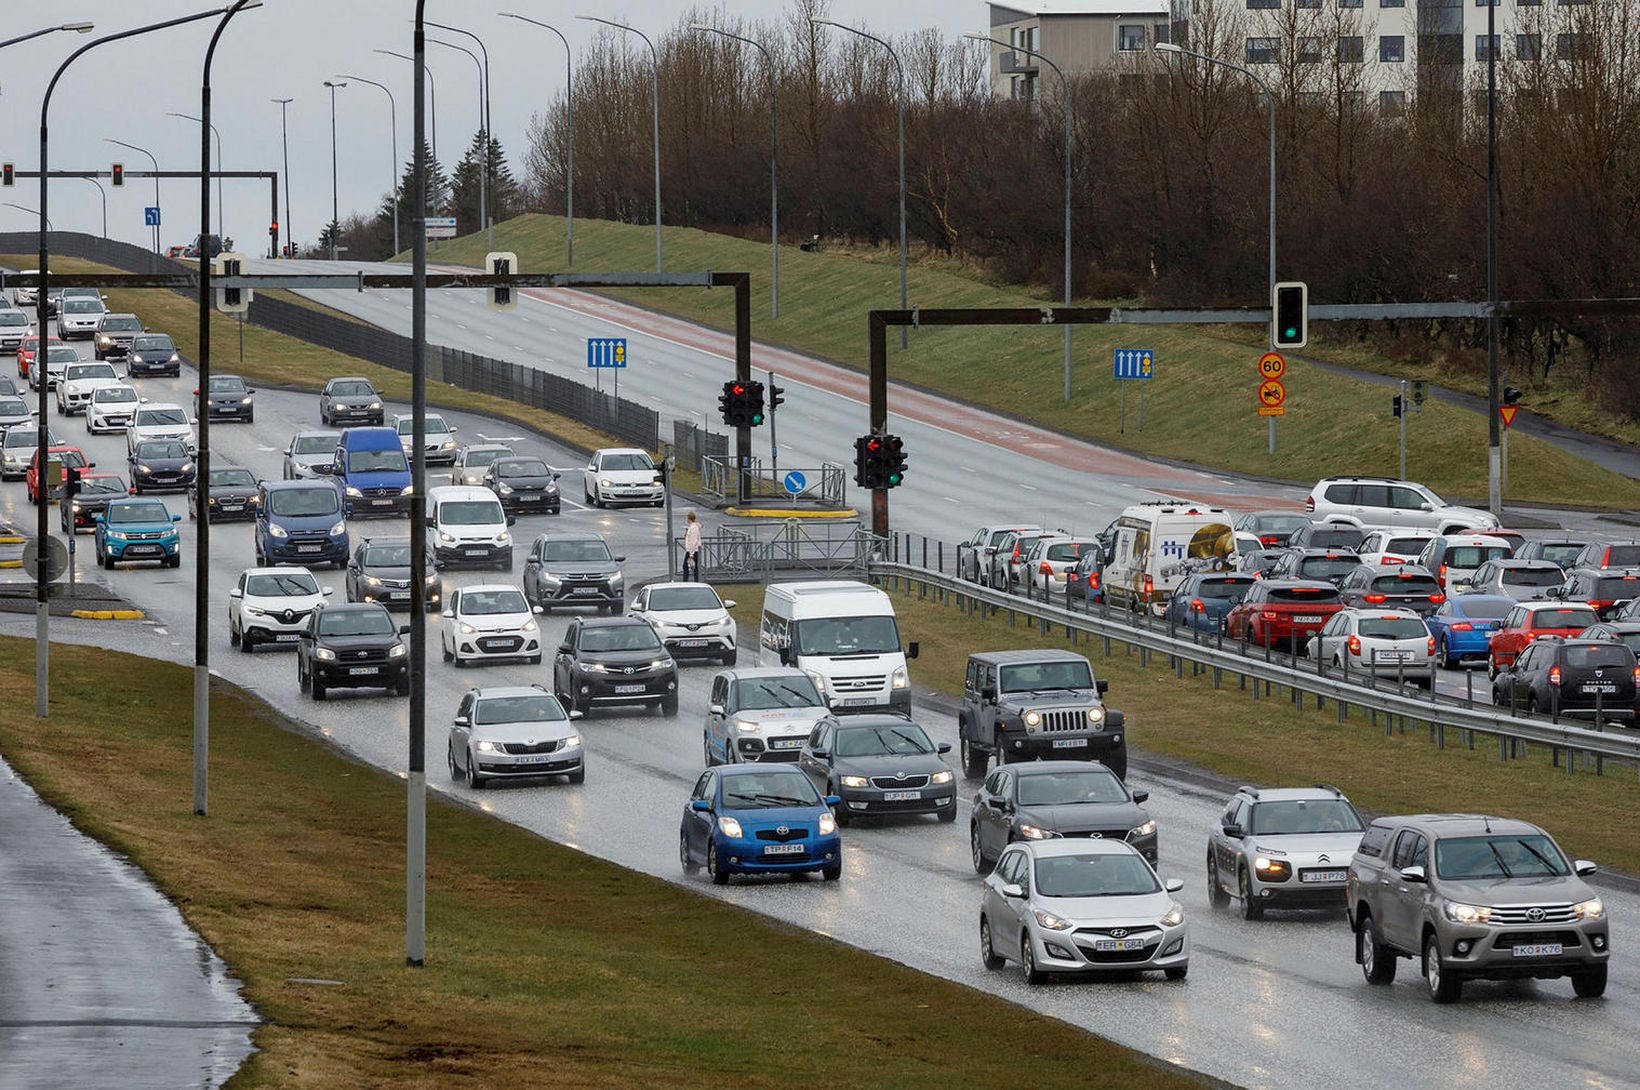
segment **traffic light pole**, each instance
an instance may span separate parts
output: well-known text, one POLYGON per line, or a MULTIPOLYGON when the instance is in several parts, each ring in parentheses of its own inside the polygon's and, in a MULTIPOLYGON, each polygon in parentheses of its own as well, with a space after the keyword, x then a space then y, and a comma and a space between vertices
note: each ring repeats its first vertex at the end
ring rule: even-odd
MULTIPOLYGON (((734 273, 735 351, 735 380, 746 384, 751 381, 751 310, 750 275, 734 273)), ((737 494, 737 504, 745 504, 751 495, 750 480, 750 465, 752 454, 752 435, 750 426, 736 428, 737 494)))

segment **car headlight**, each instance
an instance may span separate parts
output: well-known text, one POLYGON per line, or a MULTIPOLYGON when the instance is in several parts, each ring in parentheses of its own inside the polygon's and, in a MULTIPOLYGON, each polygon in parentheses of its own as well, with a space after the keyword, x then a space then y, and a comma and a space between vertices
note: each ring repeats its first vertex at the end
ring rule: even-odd
POLYGON ((579 747, 582 743, 581 735, 575 734, 569 736, 563 740, 561 748, 570 748, 579 747))
POLYGON ((362 490, 355 486, 350 485, 345 488, 347 497, 354 498, 362 498, 363 495, 362 490))
POLYGON ((182 464, 180 471, 183 473, 193 472, 194 466, 192 462, 182 464))
POLYGON ((1067 930, 1073 927, 1071 923, 1049 912, 1039 909, 1034 909, 1033 914, 1038 925, 1048 930, 1061 931, 1067 930))
POLYGON ((454 536, 446 532, 440 531, 438 534, 438 541, 444 544, 453 545, 457 542, 454 536))
POLYGON ((732 722, 738 732, 755 734, 761 732, 761 727, 758 722, 737 718, 732 722))
POLYGON ((820 816, 818 824, 818 833, 821 835, 830 835, 836 832, 837 827, 834 815, 829 810, 820 816))
POLYGON ((379 401, 374 401, 369 405, 369 409, 374 410, 378 410, 382 408, 382 403, 379 401))
POLYGON ((1157 827, 1156 821, 1152 819, 1133 829, 1130 834, 1130 837, 1141 838, 1150 836, 1156 833, 1157 827))
POLYGON ((583 670, 594 673, 605 673, 609 672, 609 668, 604 664, 596 662, 589 662, 581 664, 583 670))
POLYGON ((450 450, 454 449, 456 444, 453 440, 446 440, 441 445, 441 450, 450 450))
POLYGON ((537 623, 531 620, 525 622, 521 629, 523 632, 532 633, 537 631, 538 627, 537 623))
POLYGON ((280 525, 276 523, 269 523, 268 530, 270 536, 277 538, 284 538, 288 537, 287 531, 280 525))
POLYGON ((1087 709, 1087 718, 1089 722, 1097 724, 1103 722, 1105 718, 1105 710, 1101 707, 1087 709))
POLYGON ((78 501, 74 501, 72 504, 72 510, 77 511, 75 512, 82 510, 82 504, 78 501))
POLYGON ((242 399, 241 404, 244 405, 250 405, 253 401, 253 397, 248 395, 242 399))
POLYGON ((137 467, 138 472, 144 474, 151 474, 152 470, 151 467, 145 464, 139 464, 137 467))
POLYGON ((132 354, 130 358, 131 362, 140 364, 146 362, 145 357, 139 354, 132 354))
POLYGON ((511 542, 511 537, 510 532, 504 530, 495 537, 496 544, 507 544, 511 542))
POLYGON ((363 578, 365 583, 370 586, 378 586, 382 585, 382 580, 377 577, 368 575, 363 578))
POLYGON ((317 647, 314 652, 314 657, 320 661, 335 661, 336 655, 334 651, 323 647, 317 647))
POLYGON ((609 576, 608 582, 612 588, 621 586, 624 582, 624 575, 620 572, 616 572, 609 576))
POLYGON ((671 659, 661 658, 653 660, 646 665, 645 669, 656 670, 666 668, 672 665, 671 659))
POLYGON ((499 495, 505 496, 514 494, 515 489, 504 483, 498 483, 497 491, 499 495))
POLYGON ((613 484, 609 479, 601 479, 598 483, 600 487, 609 487, 613 484))
POLYGON ((1184 917, 1184 911, 1182 906, 1175 901, 1170 909, 1161 919, 1161 923, 1165 926, 1171 927, 1178 926, 1183 923, 1184 917))
POLYGON ((1287 881, 1291 877, 1292 871, 1291 864, 1285 860, 1279 859, 1272 859, 1261 855, 1255 859, 1255 868, 1261 881, 1276 883, 1287 881))
POLYGON ((853 788, 864 788, 868 786, 869 782, 868 777, 853 775, 845 775, 841 777, 841 783, 844 787, 853 788))
POLYGON ((413 485, 408 485, 401 489, 400 496, 409 496, 414 494, 414 486, 413 485))
POLYGON ((1023 718, 1027 727, 1034 727, 1039 725, 1042 717, 1040 713, 1034 710, 1026 713, 1023 718))
POLYGON ((944 784, 952 782, 953 778, 953 774, 950 770, 945 770, 934 773, 931 777, 930 782, 934 784, 944 784))
POLYGON ((105 347, 109 346, 113 343, 112 338, 106 335, 98 337, 99 344, 105 347))
POLYGON ((334 537, 342 536, 346 531, 346 523, 344 519, 334 524, 329 530, 329 536, 334 537))
POLYGON ((1602 918, 1604 914, 1604 904, 1598 897, 1577 904, 1573 906, 1573 912, 1575 917, 1580 920, 1590 920, 1602 918))
POLYGON ((1045 829, 1023 822, 1019 827, 1019 833, 1027 839, 1042 840, 1053 838, 1058 838, 1060 834, 1054 831, 1045 829))
POLYGON ((503 752, 502 745, 503 744, 487 740, 481 740, 476 743, 475 748, 480 752, 486 752, 490 753, 503 752))
POLYGON ((828 688, 827 680, 823 674, 813 670, 807 670, 805 672, 818 691, 823 695, 827 692, 828 688))
POLYGON ((267 612, 263 609, 252 606, 246 606, 244 611, 251 616, 258 617, 266 616, 267 612))
POLYGON ((407 649, 403 643, 396 643, 389 648, 388 655, 388 659, 395 659, 404 657, 407 653, 407 649))
MULTIPOLYGON (((1443 912, 1450 921, 1461 924, 1471 925, 1488 923, 1492 911, 1490 907, 1472 905, 1445 899, 1442 904, 1443 912)), ((1600 904, 1596 899, 1595 904, 1600 904)))
POLYGON ((907 670, 902 666, 895 668, 892 675, 891 688, 896 690, 907 689, 909 684, 907 670))
POLYGON ((538 580, 541 584, 551 588, 556 588, 561 586, 562 582, 561 578, 544 570, 538 572, 538 580))
POLYGON ((465 622, 460 622, 458 625, 458 631, 466 635, 474 634, 476 630, 473 626, 465 622))
POLYGON ((126 540, 127 536, 123 531, 109 530, 106 533, 106 537, 113 540, 122 541, 126 540))
POLYGON ((168 362, 180 362, 180 356, 176 353, 174 353, 169 356, 168 362))
POLYGON ((743 830, 738 820, 732 816, 722 815, 717 818, 718 829, 726 836, 737 839, 743 837, 743 830))

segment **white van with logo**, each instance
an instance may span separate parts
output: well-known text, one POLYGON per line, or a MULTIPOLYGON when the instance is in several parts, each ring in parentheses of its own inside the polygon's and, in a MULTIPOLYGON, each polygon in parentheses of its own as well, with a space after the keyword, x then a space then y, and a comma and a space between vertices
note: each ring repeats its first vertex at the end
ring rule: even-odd
POLYGON ((1100 536, 1106 555, 1103 577, 1103 594, 1113 606, 1137 612, 1147 608, 1156 616, 1161 616, 1172 593, 1191 573, 1213 570, 1228 570, 1233 564, 1235 541, 1230 514, 1223 509, 1180 499, 1132 505, 1100 536))
POLYGON ((759 640, 759 664, 763 666, 793 666, 806 671, 833 712, 910 711, 911 698, 906 659, 917 657, 917 643, 903 648, 892 602, 883 591, 857 581, 835 580, 771 584, 766 591, 759 640))

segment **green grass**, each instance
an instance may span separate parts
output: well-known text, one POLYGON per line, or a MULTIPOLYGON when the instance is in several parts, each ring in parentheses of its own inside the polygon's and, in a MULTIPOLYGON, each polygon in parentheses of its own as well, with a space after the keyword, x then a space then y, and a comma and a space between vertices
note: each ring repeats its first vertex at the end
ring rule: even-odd
MULTIPOLYGON (((398 778, 350 761, 234 685, 214 685, 210 818, 191 816, 189 674, 185 667, 91 648, 55 647, 52 718, 11 717, 0 727, 0 753, 76 825, 141 866, 225 960, 266 1024, 254 1033, 258 1051, 229 1085, 239 1087, 760 1087, 875 1086, 945 1090, 955 1076, 970 1084, 1171 1090, 1199 1084, 1188 1076, 1063 1023, 553 843, 477 811, 433 798, 428 811, 428 949, 425 969, 403 968, 404 783, 398 778), (342 980, 341 988, 291 985, 298 976, 342 980)), ((17 709, 33 699, 28 640, 0 639, 0 702, 17 709)))
MULTIPOLYGON (((1062 332, 1038 328, 924 329, 913 333, 911 350, 902 353, 891 331, 889 362, 891 377, 1134 451, 1250 474, 1311 482, 1334 473, 1396 473, 1398 433, 1387 391, 1294 360, 1287 375, 1289 415, 1279 423, 1278 454, 1267 455, 1267 423, 1254 414, 1255 367, 1261 351, 1245 342, 1245 328, 1097 326, 1075 331, 1073 404, 1062 403, 1062 332), (1146 384, 1145 429, 1137 431, 1137 383, 1129 383, 1126 431, 1120 431, 1119 390, 1111 375, 1112 349, 1120 347, 1154 349, 1158 377, 1146 384)), ((863 369, 867 364, 866 312, 873 308, 898 306, 898 270, 892 253, 781 251, 781 318, 769 320, 768 245, 692 229, 665 228, 666 265, 671 270, 749 271, 753 276, 754 337, 863 369)), ((1510 500, 1630 508, 1640 504, 1640 483, 1518 434, 1511 443, 1510 500)), ((1477 414, 1435 403, 1414 420, 1409 439, 1408 475, 1454 497, 1485 497, 1485 421, 1477 414)), ((910 270, 910 302, 924 308, 1052 305, 1046 296, 987 282, 954 262, 924 259, 910 270)), ((653 228, 582 219, 576 223, 577 271, 627 271, 653 268, 653 228)), ((495 227, 495 248, 515 251, 528 271, 559 271, 565 267, 564 222, 560 217, 528 214, 495 227)), ((733 322, 730 295, 691 289, 644 289, 608 293, 638 304, 724 329, 733 322)), ((481 235, 445 243, 440 261, 479 265, 487 245, 481 235)))

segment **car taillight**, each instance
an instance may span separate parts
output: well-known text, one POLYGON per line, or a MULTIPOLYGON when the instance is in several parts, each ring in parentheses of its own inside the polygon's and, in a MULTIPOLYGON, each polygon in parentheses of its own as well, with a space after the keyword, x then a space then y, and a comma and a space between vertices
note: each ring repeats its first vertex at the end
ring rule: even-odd
POLYGON ((1404 563, 1400 558, 1393 557, 1386 555, 1380 558, 1379 565, 1394 565, 1404 563))
POLYGON ((1427 653, 1432 656, 1436 653, 1436 641, 1434 637, 1429 637, 1427 640, 1427 653))
POLYGON ((1074 582, 1078 580, 1078 577, 1075 571, 1072 571, 1067 573, 1066 577, 1068 582, 1074 582))
POLYGON ((1438 580, 1443 589, 1446 587, 1447 580, 1448 566, 1443 563, 1440 567, 1438 573, 1438 580))
POLYGON ((1640 691, 1640 666, 1634 667, 1633 675, 1634 683, 1638 691, 1640 691))
POLYGON ((1445 594, 1437 593, 1428 596, 1430 602, 1434 604, 1441 604, 1445 602, 1446 598, 1445 594))
POLYGON ((1276 611, 1270 610, 1264 610, 1261 614, 1263 620, 1268 621, 1272 621, 1276 620, 1278 615, 1276 611))
POLYGON ((1273 546, 1278 544, 1280 539, 1276 536, 1272 535, 1264 535, 1259 537, 1260 543, 1267 546, 1273 546))
POLYGON ((1559 686, 1562 682, 1562 676, 1560 666, 1555 666, 1550 669, 1548 677, 1549 684, 1553 686, 1559 686))
POLYGON ((1191 601, 1190 607, 1193 612, 1201 613, 1205 612, 1205 606, 1201 599, 1197 598, 1191 601))
POLYGON ((1601 567, 1604 568, 1609 565, 1611 551, 1609 547, 1603 554, 1602 558, 1601 567))
POLYGON ((1087 581, 1089 588, 1094 589, 1098 589, 1100 585, 1100 575, 1096 572, 1090 572, 1087 581))
POLYGON ((1355 656, 1359 656, 1361 651, 1361 643, 1359 638, 1355 636, 1351 636, 1347 641, 1347 647, 1350 653, 1355 656))
POLYGON ((1143 584, 1143 593, 1146 600, 1148 601, 1152 598, 1154 590, 1153 585, 1153 579, 1151 575, 1146 575, 1143 584))
POLYGON ((1589 599, 1586 604, 1597 611, 1605 608, 1613 604, 1613 601, 1607 600, 1601 600, 1589 599))
POLYGON ((1053 569, 1048 562, 1045 561, 1040 563, 1039 567, 1039 571, 1041 574, 1048 575, 1052 574, 1053 569))
POLYGON ((1458 622, 1449 626, 1449 631, 1470 631, 1474 630, 1474 626, 1468 622, 1458 622))
POLYGON ((1313 496, 1307 496, 1305 502, 1305 507, 1308 512, 1312 512, 1315 510, 1315 506, 1313 496))
POLYGON ((1364 596, 1364 601, 1371 604, 1379 604, 1383 603, 1387 600, 1387 596, 1382 594, 1368 594, 1364 596))

